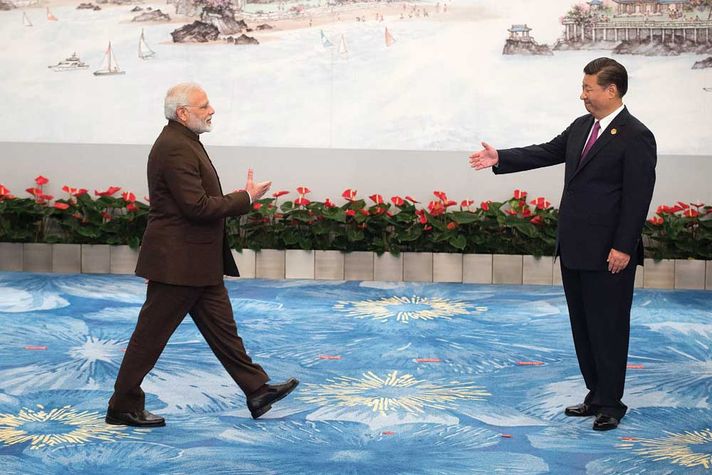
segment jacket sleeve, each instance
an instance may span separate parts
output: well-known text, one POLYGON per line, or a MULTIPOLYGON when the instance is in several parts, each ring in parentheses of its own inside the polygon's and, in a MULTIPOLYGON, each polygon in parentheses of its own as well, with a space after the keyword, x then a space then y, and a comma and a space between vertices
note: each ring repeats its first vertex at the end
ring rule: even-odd
POLYGON ((177 149, 168 152, 164 164, 164 175, 168 188, 181 212, 186 218, 192 221, 211 221, 231 216, 236 216, 247 213, 250 208, 250 195, 245 191, 234 192, 223 196, 208 196, 203 186, 199 165, 197 158, 187 154, 177 149))
POLYGON ((655 169, 657 158, 655 138, 650 130, 645 130, 633 138, 626 148, 624 154, 621 205, 621 212, 613 243, 613 249, 632 255, 636 249, 648 211, 652 196, 656 178, 655 169))
POLYGON ((495 174, 503 174, 516 172, 539 168, 559 164, 565 162, 567 145, 571 127, 571 124, 566 130, 547 143, 518 148, 498 150, 499 162, 497 166, 491 168, 495 174))

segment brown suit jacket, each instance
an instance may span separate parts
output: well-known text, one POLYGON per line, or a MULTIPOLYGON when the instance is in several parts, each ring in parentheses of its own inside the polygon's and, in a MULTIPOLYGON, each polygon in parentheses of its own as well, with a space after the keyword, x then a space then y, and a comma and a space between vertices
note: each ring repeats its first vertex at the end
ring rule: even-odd
POLYGON ((224 275, 239 276, 238 270, 227 243, 225 232, 225 217, 245 214, 250 208, 250 198, 246 190, 223 195, 218 176, 197 134, 176 121, 169 121, 155 142, 149 154, 147 170, 150 206, 147 228, 144 234, 135 274, 150 280, 173 285, 194 286, 205 286, 221 284, 224 275))

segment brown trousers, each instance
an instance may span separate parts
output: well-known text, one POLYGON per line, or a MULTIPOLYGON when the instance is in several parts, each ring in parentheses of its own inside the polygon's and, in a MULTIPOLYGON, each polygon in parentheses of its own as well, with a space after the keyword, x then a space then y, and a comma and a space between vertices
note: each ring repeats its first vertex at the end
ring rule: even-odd
POLYGON ((252 362, 245 349, 242 340, 237 333, 237 329, 227 291, 223 283, 214 286, 200 287, 177 286, 150 281, 148 285, 146 300, 139 314, 138 321, 127 348, 115 384, 114 393, 109 402, 109 407, 121 413, 144 410, 145 395, 140 386, 144 378, 153 368, 171 336, 187 314, 191 315, 197 327, 214 353, 230 375, 247 396, 270 380, 262 367, 252 362))

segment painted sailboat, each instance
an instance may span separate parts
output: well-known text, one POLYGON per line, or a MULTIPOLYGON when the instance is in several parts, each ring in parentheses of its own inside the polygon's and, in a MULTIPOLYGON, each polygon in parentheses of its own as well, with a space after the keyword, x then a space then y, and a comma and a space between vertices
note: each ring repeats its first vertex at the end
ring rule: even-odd
POLYGON ((385 31, 385 43, 387 47, 388 47, 392 46, 395 42, 396 41, 389 31, 388 30, 386 26, 385 31))
POLYGON ((23 10, 23 15, 22 22, 23 20, 23 25, 28 27, 32 27, 33 25, 29 18, 23 10))
POLYGON ((153 58, 156 53, 148 45, 145 40, 144 34, 144 30, 142 28, 139 41, 138 48, 138 54, 139 58, 143 60, 147 60, 153 58))
POLYGON ((88 69, 89 65, 81 61, 76 52, 75 51, 72 55, 64 60, 58 62, 57 64, 48 66, 48 68, 52 69, 57 72, 62 72, 78 70, 88 69))
POLYGON ((119 67, 112 50, 111 42, 110 41, 104 57, 103 63, 107 66, 92 73, 96 76, 100 76, 117 75, 125 74, 125 71, 121 70, 119 67))
POLYGON ((49 8, 49 7, 46 8, 47 16, 47 20, 50 21, 58 21, 58 18, 52 14, 49 8))
POLYGON ((349 54, 344 35, 342 33, 340 40, 338 50, 338 54, 342 57, 347 57, 349 54))
POLYGON ((333 44, 324 33, 323 30, 320 30, 320 40, 322 44, 322 46, 326 48, 334 46, 333 45, 333 44))

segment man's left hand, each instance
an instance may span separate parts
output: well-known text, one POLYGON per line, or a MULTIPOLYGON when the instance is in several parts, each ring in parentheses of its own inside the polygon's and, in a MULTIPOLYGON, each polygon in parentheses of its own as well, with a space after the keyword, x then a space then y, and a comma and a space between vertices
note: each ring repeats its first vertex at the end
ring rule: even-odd
POLYGON ((608 264, 608 270, 612 273, 618 273, 626 268, 630 260, 630 255, 622 252, 615 249, 611 249, 608 256, 607 260, 608 264))

